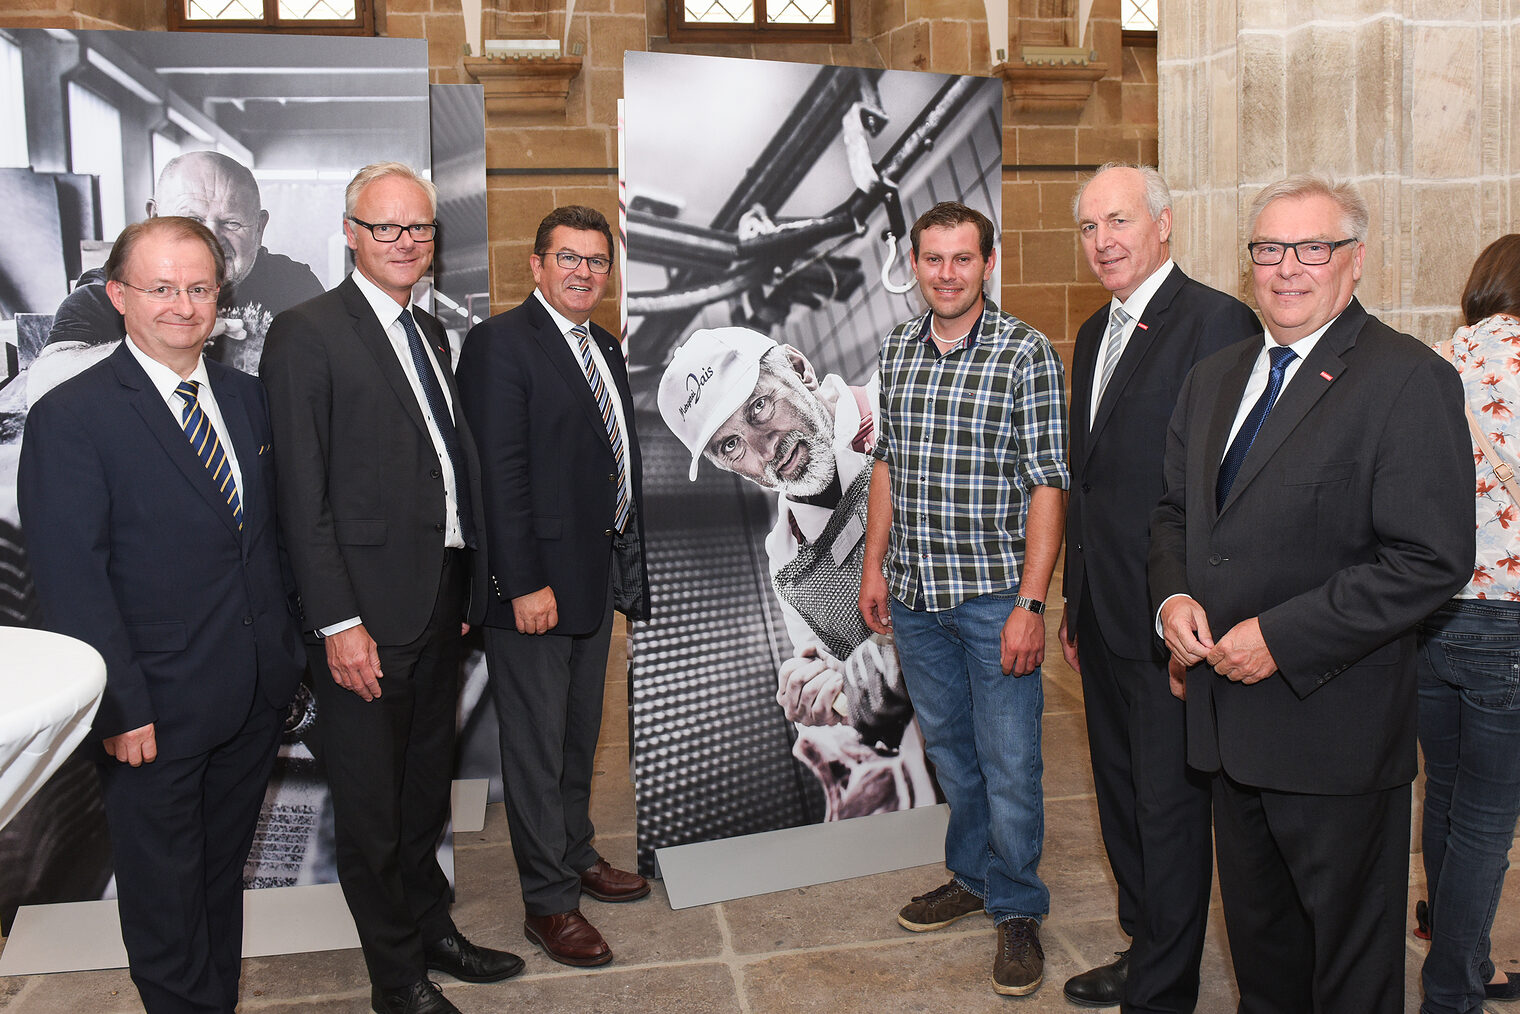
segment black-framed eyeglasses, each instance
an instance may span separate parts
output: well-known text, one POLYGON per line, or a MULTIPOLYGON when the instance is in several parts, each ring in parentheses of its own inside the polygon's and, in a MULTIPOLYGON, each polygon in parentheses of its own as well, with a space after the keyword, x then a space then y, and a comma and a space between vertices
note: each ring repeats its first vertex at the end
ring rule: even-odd
POLYGON ((404 232, 410 235, 413 241, 421 243, 432 242, 436 237, 438 226, 436 222, 404 225, 393 223, 369 223, 349 215, 349 220, 358 225, 367 229, 375 240, 382 243, 393 243, 398 241, 404 232))
POLYGON ((561 269, 568 271, 574 271, 584 259, 590 271, 595 274, 608 274, 612 263, 609 258, 598 255, 587 257, 569 251, 560 251, 552 254, 540 253, 540 257, 553 257, 561 269))
POLYGON ((1293 250, 1299 265, 1316 266, 1328 263, 1336 249, 1359 241, 1355 237, 1333 241, 1314 240, 1289 243, 1265 241, 1248 243, 1247 246, 1252 262, 1261 266, 1273 266, 1281 263, 1289 250, 1293 250))
POLYGON ((161 285, 149 288, 140 287, 124 281, 117 281, 122 285, 142 293, 150 301, 162 303, 176 302, 182 292, 186 294, 192 303, 215 303, 221 287, 200 285, 181 288, 165 285, 161 285))

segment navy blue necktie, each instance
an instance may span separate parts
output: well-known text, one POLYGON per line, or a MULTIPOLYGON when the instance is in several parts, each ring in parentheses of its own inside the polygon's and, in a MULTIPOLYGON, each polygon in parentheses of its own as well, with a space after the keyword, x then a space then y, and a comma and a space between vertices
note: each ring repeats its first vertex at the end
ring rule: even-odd
POLYGON ((434 370, 432 356, 424 345, 409 310, 403 310, 398 319, 406 335, 411 358, 432 415, 441 437, 454 475, 455 495, 463 541, 468 548, 475 548, 476 543, 467 473, 459 440, 450 409, 434 370))
POLYGON ((1247 415, 1221 463, 1216 488, 1216 510, 1221 510, 1253 441, 1260 430, 1283 386, 1286 370, 1296 356, 1292 349, 1285 346, 1275 345, 1269 352, 1271 364, 1267 388, 1247 415))

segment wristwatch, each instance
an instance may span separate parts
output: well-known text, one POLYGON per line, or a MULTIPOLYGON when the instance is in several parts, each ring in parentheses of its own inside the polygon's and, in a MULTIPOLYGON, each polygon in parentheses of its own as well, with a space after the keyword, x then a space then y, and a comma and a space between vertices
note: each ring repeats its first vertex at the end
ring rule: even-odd
POLYGON ((1045 610, 1045 603, 1040 600, 1023 596, 1017 596, 1014 600, 1014 606, 1023 608, 1037 615, 1043 614, 1045 610))

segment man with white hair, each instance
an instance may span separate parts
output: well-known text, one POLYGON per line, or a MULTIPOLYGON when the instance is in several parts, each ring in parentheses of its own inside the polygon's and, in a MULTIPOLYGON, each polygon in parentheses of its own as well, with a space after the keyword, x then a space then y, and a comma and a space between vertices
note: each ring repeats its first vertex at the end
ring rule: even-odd
POLYGON ((765 543, 773 583, 794 652, 779 668, 777 701, 799 730, 793 753, 813 770, 825 790, 828 820, 907 808, 936 801, 892 638, 870 632, 856 608, 864 550, 864 528, 878 400, 877 376, 856 388, 834 374, 819 380, 804 354, 746 327, 696 330, 675 353, 660 382, 658 404, 666 424, 692 454, 689 478, 694 481, 702 459, 777 493, 777 520, 765 543))

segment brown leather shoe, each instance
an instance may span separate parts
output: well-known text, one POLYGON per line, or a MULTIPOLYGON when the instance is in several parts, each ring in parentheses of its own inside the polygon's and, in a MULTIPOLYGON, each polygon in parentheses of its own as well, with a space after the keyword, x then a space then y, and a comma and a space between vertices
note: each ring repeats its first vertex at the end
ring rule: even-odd
POLYGON ((602 902, 616 903, 633 901, 647 896, 652 891, 648 881, 640 875, 618 870, 610 865, 605 859, 599 858, 594 866, 580 874, 582 892, 602 902))
POLYGON ((604 938, 582 915, 578 908, 566 912, 543 916, 526 915, 524 928, 527 939, 541 947, 550 958, 564 964, 581 967, 598 966, 611 962, 613 955, 604 938))

